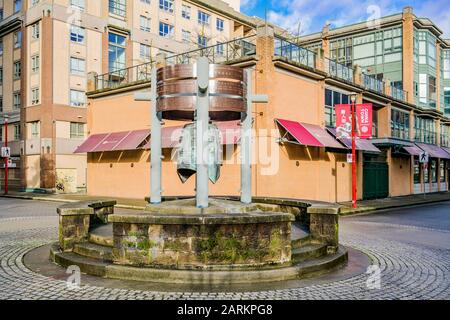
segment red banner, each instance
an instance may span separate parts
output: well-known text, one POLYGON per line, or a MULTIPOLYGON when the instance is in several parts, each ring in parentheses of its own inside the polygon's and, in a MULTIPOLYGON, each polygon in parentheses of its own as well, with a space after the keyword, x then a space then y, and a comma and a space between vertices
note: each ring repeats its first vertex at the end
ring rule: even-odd
MULTIPOLYGON (((370 139, 372 136, 372 104, 357 104, 356 107, 356 118, 357 122, 356 127, 356 136, 362 139, 370 139)), ((347 104, 342 105, 335 105, 336 119, 336 126, 337 138, 342 139, 351 139, 351 133, 352 129, 351 120, 351 105, 347 104)))

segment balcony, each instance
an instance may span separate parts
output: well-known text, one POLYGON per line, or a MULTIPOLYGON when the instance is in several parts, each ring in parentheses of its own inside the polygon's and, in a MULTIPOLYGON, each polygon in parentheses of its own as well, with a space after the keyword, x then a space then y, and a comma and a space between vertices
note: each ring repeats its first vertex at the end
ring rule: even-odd
POLYGON ((348 82, 353 83, 354 81, 353 69, 337 62, 329 59, 328 58, 324 58, 324 65, 325 71, 330 77, 334 78, 348 82))
POLYGON ((316 53, 315 53, 296 44, 289 41, 278 38, 275 38, 275 56, 282 57, 292 62, 311 68, 316 69, 316 53))
POLYGON ((395 99, 405 102, 408 102, 408 95, 407 91, 405 91, 401 89, 391 85, 391 96, 395 99))
POLYGON ((380 80, 379 80, 373 75, 368 75, 363 73, 362 76, 362 84, 365 89, 373 91, 377 93, 384 94, 385 94, 385 90, 384 81, 380 80))

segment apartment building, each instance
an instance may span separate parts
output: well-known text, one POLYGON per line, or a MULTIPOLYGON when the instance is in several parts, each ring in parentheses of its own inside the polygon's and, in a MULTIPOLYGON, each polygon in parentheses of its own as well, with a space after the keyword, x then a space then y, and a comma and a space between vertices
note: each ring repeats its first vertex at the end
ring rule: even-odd
MULTIPOLYGON (((355 96, 357 103, 372 103, 374 110, 373 125, 375 129, 371 140, 357 141, 357 187, 359 199, 371 199, 448 190, 450 161, 449 135, 450 119, 444 113, 441 96, 443 62, 441 52, 446 50, 446 43, 437 26, 426 19, 416 17, 410 8, 405 8, 400 14, 382 18, 378 29, 363 23, 333 30, 324 27, 323 32, 293 40, 282 36, 270 26, 259 26, 255 36, 232 40, 224 45, 228 48, 239 48, 239 54, 225 57, 217 44, 190 54, 173 57, 161 55, 158 59, 159 64, 192 63, 198 56, 207 56, 211 62, 221 62, 252 70, 256 93, 269 95, 269 103, 254 105, 254 141, 257 150, 269 152, 264 159, 258 158, 253 165, 252 196, 310 199, 334 202, 351 201, 351 166, 346 160, 352 144, 336 138, 334 109, 336 104, 349 103, 351 96, 355 96), (418 42, 419 51, 415 50, 414 29, 423 30, 435 37, 436 41, 418 42), (426 166, 419 164, 419 155, 425 151, 430 155, 431 162, 426 166), (422 72, 427 75, 426 86, 419 86, 422 72), (425 46, 426 58, 420 58, 420 48, 425 46)), ((88 193, 92 195, 143 198, 150 190, 149 140, 151 136, 148 102, 134 101, 134 93, 150 87, 150 81, 141 82, 137 79, 127 79, 121 83, 103 82, 93 72, 88 90, 89 137, 76 152, 88 152, 88 193), (118 137, 137 137, 141 137, 126 145, 113 141, 118 137), (131 121, 120 121, 127 116, 131 121)), ((171 133, 184 124, 165 121, 163 129, 163 196, 194 195, 194 180, 181 184, 176 174, 176 166, 171 157, 176 142, 170 141, 171 133)), ((212 195, 239 196, 239 165, 232 161, 223 165, 218 183, 209 187, 212 195)), ((233 153, 225 160, 239 158, 239 136, 231 140, 233 153)))
MULTIPOLYGON (((50 190, 60 192, 75 192, 86 188, 86 155, 73 153, 89 134, 87 127, 87 103, 85 95, 88 70, 102 75, 151 61, 158 53, 163 52, 169 55, 224 42, 235 37, 242 37, 254 32, 256 20, 239 13, 240 0, 219 1, 176 0, 0 0, 0 141, 4 145, 4 121, 8 119, 8 144, 12 149, 14 167, 10 171, 10 185, 14 188, 32 190, 50 190)), ((112 75, 108 81, 118 81, 132 75, 120 73, 112 75)), ((4 170, 0 170, 0 177, 3 181, 4 170)))

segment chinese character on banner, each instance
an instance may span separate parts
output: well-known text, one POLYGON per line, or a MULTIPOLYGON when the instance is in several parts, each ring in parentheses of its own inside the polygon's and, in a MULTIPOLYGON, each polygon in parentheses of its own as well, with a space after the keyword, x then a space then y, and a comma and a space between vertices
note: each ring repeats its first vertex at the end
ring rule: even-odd
POLYGON ((351 105, 347 104, 343 104, 339 105, 335 105, 336 119, 336 135, 338 139, 351 139, 352 126, 351 125, 351 105))
POLYGON ((358 104, 360 105, 356 105, 356 113, 358 133, 358 137, 361 139, 368 139, 372 138, 372 104, 358 104))

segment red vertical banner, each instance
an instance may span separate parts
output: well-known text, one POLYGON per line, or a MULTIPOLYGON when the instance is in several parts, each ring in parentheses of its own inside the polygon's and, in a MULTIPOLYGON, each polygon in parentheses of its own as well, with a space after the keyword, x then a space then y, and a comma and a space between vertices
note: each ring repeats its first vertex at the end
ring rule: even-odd
POLYGON ((357 129, 357 136, 361 139, 368 139, 372 138, 372 129, 373 131, 372 120, 373 116, 372 109, 372 104, 357 104, 356 107, 357 129))
POLYGON ((351 139, 352 128, 351 117, 351 105, 347 104, 338 104, 340 105, 335 105, 336 119, 336 135, 338 139, 351 139))

